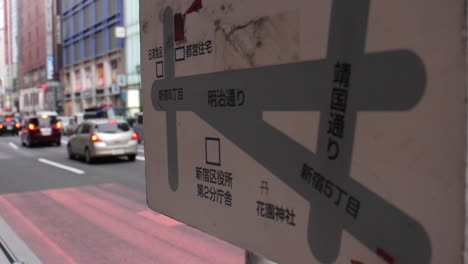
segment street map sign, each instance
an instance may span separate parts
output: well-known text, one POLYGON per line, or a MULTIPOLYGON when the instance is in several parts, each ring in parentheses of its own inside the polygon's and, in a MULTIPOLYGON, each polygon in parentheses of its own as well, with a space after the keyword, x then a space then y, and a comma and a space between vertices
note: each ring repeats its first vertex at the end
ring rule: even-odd
POLYGON ((210 1, 206 0, 140 0, 141 68, 144 99, 147 199, 149 207, 182 222, 279 263, 463 263, 465 188, 466 109, 465 22, 464 1, 422 0, 407 1, 333 0, 328 1, 310 0, 235 0, 210 1))

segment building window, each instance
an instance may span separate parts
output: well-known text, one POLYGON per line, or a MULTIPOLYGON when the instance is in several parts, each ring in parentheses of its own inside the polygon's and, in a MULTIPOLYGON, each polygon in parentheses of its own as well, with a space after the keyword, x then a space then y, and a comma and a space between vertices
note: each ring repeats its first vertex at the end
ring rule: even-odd
POLYGON ((115 35, 116 26, 115 25, 109 28, 109 49, 112 50, 118 48, 118 40, 115 35))
POLYGON ((69 0, 63 0, 62 3, 62 13, 68 10, 69 8, 69 0))
POLYGON ((74 61, 75 63, 81 60, 82 59, 80 55, 80 47, 79 42, 77 42, 73 44, 74 48, 74 55, 75 61, 74 61))
POLYGON ((74 61, 73 54, 73 50, 71 45, 70 44, 68 51, 69 52, 68 55, 69 61, 68 59, 69 64, 72 64, 74 61))
POLYGON ((95 36, 96 50, 96 55, 100 54, 104 52, 104 36, 103 31, 98 31, 95 36))
POLYGON ((87 37, 84 42, 85 44, 85 57, 86 59, 92 57, 92 37, 87 37))
POLYGON ((64 24, 63 29, 63 35, 64 37, 62 38, 68 38, 69 36, 68 20, 69 21, 68 19, 63 19, 62 22, 63 26, 64 24))
POLYGON ((118 66, 118 61, 116 60, 112 60, 110 63, 112 71, 113 70, 117 70, 118 66))
POLYGON ((85 68, 84 85, 84 89, 91 89, 93 85, 93 81, 92 76, 91 67, 87 67, 85 68))
POLYGON ((65 78, 65 91, 67 92, 71 92, 72 90, 70 78, 70 73, 66 73, 65 78))
POLYGON ((109 15, 113 15, 113 14, 117 13, 118 9, 117 11, 117 0, 109 0, 108 5, 109 3, 109 15))
POLYGON ((95 8, 95 14, 96 22, 103 20, 103 13, 102 0, 97 0, 94 2, 95 8))
POLYGON ((68 65, 69 63, 68 49, 70 48, 66 47, 63 50, 63 63, 64 65, 68 65))
POLYGON ((68 30, 69 34, 68 37, 72 37, 74 34, 72 24, 73 24, 72 21, 73 23, 72 17, 69 17, 68 20, 68 24, 69 32, 68 30))
POLYGON ((91 14, 91 10, 90 5, 89 5, 85 7, 83 13, 84 11, 84 27, 87 28, 90 26, 91 26, 91 21, 92 23, 91 18, 92 20, 91 14))
POLYGON ((73 30, 74 34, 75 34, 79 32, 80 30, 79 25, 80 27, 79 14, 81 13, 75 13, 73 16, 74 32, 73 30))

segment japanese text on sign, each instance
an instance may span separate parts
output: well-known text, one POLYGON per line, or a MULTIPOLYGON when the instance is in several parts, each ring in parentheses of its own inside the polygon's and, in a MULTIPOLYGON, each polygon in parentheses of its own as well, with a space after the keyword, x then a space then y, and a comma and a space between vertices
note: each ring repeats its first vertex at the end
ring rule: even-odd
POLYGON ((162 46, 161 46, 151 49, 148 50, 148 58, 150 61, 155 59, 162 58, 163 56, 163 50, 162 46))
POLYGON ((232 188, 232 173, 226 171, 211 169, 200 167, 196 167, 196 179, 208 183, 216 184, 220 186, 224 186, 232 188))
POLYGON ((198 197, 207 199, 213 202, 218 202, 219 204, 223 204, 227 206, 232 206, 232 195, 229 191, 225 191, 221 189, 211 186, 209 186, 201 184, 197 184, 197 195, 198 197))
POLYGON ((232 193, 228 190, 224 190, 218 187, 232 188, 233 182, 232 173, 230 172, 215 169, 211 169, 200 167, 196 167, 195 175, 197 180, 206 183, 204 184, 197 184, 197 195, 198 197, 207 199, 213 202, 218 202, 219 204, 223 204, 227 206, 232 206, 232 193), (207 185, 205 184, 216 185, 216 187, 207 185))
POLYGON ((240 106, 244 105, 245 101, 245 94, 243 90, 237 89, 229 89, 225 90, 219 89, 221 90, 209 90, 208 93, 208 105, 211 107, 233 107, 240 106))
POLYGON ((274 205, 274 204, 261 201, 257 201, 257 215, 261 217, 276 221, 277 222, 283 223, 283 222, 292 226, 296 226, 296 224, 294 220, 295 216, 294 209, 286 208, 282 207, 284 206, 274 205))
POLYGON ((345 209, 346 213, 356 219, 358 217, 361 204, 361 202, 342 188, 333 182, 325 178, 322 174, 306 164, 303 164, 301 173, 301 177, 307 184, 312 186, 315 190, 322 194, 326 197, 330 199, 334 199, 334 205, 340 207, 343 200, 347 200, 345 209))
POLYGON ((343 138, 345 125, 345 116, 347 103, 349 82, 350 82, 351 66, 349 63, 336 62, 334 69, 333 84, 330 107, 330 115, 328 123, 329 124, 327 133, 329 134, 327 149, 328 151, 328 157, 331 161, 337 159, 340 153, 340 140, 343 138))
POLYGON ((185 53, 186 58, 192 57, 199 56, 212 53, 212 42, 211 40, 207 40, 209 41, 200 42, 193 44, 189 44, 185 46, 185 50, 186 54, 185 53))
POLYGON ((183 88, 176 88, 172 89, 164 89, 160 90, 158 95, 160 101, 179 101, 183 100, 183 88))

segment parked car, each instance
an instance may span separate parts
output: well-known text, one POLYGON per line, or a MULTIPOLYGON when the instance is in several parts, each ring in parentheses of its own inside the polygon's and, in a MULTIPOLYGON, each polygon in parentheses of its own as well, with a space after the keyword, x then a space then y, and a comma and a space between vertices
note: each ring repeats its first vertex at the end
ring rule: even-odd
POLYGON ((137 146, 138 134, 132 130, 128 123, 122 120, 93 119, 84 121, 83 123, 79 125, 76 131, 69 139, 67 146, 68 155, 71 160, 78 156, 83 157, 87 163, 92 163, 96 158, 112 156, 126 156, 131 161, 135 160, 137 153, 137 146))
POLYGON ((22 145, 30 147, 36 144, 43 143, 51 143, 60 146, 61 144, 61 132, 62 124, 58 119, 56 115, 40 114, 42 115, 33 116, 26 119, 24 123, 23 128, 21 131, 21 141, 22 145))
POLYGON ((21 125, 19 121, 15 118, 9 117, 5 117, 7 118, 2 118, 0 121, 0 136, 7 135, 5 134, 14 135, 18 135, 20 130, 21 130, 21 125))
POLYGON ((144 139, 144 133, 143 118, 143 114, 144 113, 140 112, 136 114, 135 122, 134 120, 133 127, 134 131, 138 133, 139 137, 138 143, 141 143, 144 139))

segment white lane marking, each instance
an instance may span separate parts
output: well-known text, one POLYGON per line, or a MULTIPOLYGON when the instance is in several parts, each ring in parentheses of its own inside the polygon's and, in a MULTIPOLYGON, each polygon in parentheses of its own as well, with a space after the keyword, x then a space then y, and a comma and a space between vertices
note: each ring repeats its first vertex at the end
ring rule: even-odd
POLYGON ((72 167, 61 164, 56 162, 41 158, 38 158, 38 160, 39 162, 47 164, 58 168, 72 172, 78 174, 83 174, 86 173, 82 170, 77 169, 72 167))
POLYGON ((146 153, 144 151, 144 149, 138 149, 138 152, 142 153, 146 153))
POLYGON ((141 156, 136 156, 136 159, 141 161, 145 161, 145 158, 141 156))
POLYGON ((12 142, 9 142, 9 144, 13 149, 17 150, 18 148, 18 146, 12 142))

